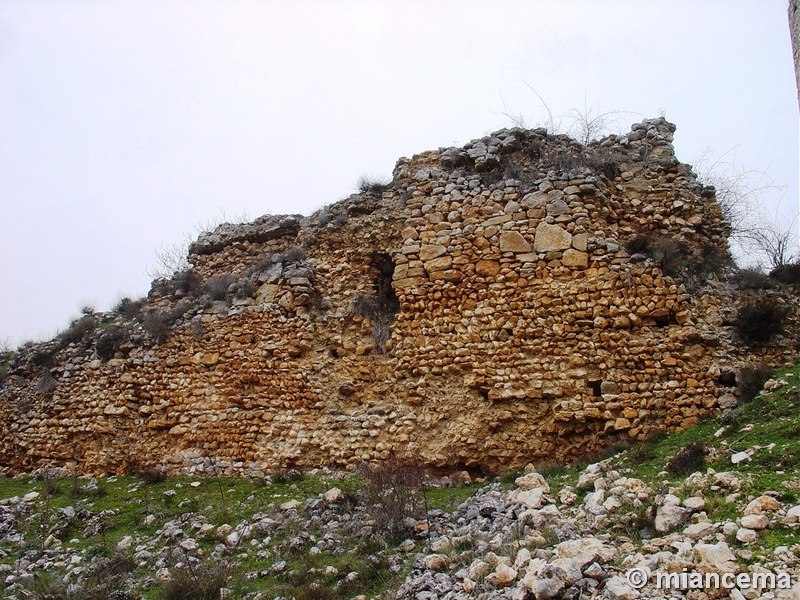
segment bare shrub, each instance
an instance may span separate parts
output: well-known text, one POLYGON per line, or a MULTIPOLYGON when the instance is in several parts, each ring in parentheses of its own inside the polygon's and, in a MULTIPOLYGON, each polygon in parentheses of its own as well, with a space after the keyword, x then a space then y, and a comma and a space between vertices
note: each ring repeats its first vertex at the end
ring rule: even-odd
POLYGON ((68 346, 69 344, 82 342, 95 328, 97 324, 96 319, 90 314, 84 314, 84 316, 72 321, 69 327, 58 336, 62 346, 68 346))
POLYGON ((677 455, 670 460, 666 466, 666 471, 673 475, 685 477, 697 471, 705 471, 705 458, 707 451, 703 445, 698 443, 692 443, 680 450, 677 455))
POLYGON ((357 186, 360 192, 364 194, 375 195, 380 195, 390 187, 391 183, 392 182, 362 175, 357 182, 357 186))
POLYGON ((232 274, 226 273, 212 278, 205 284, 204 291, 207 296, 213 300, 217 301, 221 301, 226 299, 228 295, 228 291, 231 285, 236 282, 236 278, 232 274))
POLYGON ((101 360, 106 361, 112 358, 116 352, 120 350, 121 346, 128 342, 130 338, 128 331, 124 328, 120 326, 112 326, 100 335, 95 343, 95 350, 98 356, 101 360))
POLYGON ((425 476, 422 468, 417 461, 402 457, 394 456, 377 464, 361 464, 357 472, 366 482, 366 510, 374 521, 376 530, 381 532, 393 539, 403 538, 405 534, 404 520, 408 518, 419 519, 424 509, 424 493, 425 476))
POLYGON ((145 317, 142 324, 145 331, 158 343, 162 343, 169 335, 170 331, 171 321, 167 313, 162 310, 157 310, 148 313, 145 317))
POLYGON ((208 560, 193 567, 187 560, 187 566, 173 571, 171 579, 163 584, 159 591, 158 597, 162 600, 217 600, 221 597, 221 590, 227 587, 233 573, 232 565, 224 561, 212 561, 208 560))
POLYGON ((738 308, 735 324, 736 331, 741 340, 750 345, 758 345, 766 342, 775 335, 783 332, 785 319, 788 313, 787 309, 774 300, 766 299, 750 300, 738 308))
POLYGON ((742 367, 737 375, 737 385, 740 403, 746 403, 752 401, 760 392, 763 388, 764 384, 774 375, 774 371, 769 367, 762 363, 758 363, 742 367))

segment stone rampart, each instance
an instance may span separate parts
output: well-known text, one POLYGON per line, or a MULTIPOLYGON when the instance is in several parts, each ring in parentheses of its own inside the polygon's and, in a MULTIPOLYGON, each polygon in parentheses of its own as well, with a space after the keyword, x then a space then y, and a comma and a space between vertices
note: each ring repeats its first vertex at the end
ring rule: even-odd
POLYGON ((789 311, 789 332, 795 331, 795 301, 783 291, 744 291, 733 286, 727 244, 728 228, 713 195, 673 153, 671 124, 659 118, 634 125, 630 133, 584 145, 540 130, 504 130, 460 147, 428 152, 398 162, 390 186, 374 185, 311 216, 268 217, 202 235, 191 248, 192 271, 154 284, 142 316, 96 315, 94 329, 68 344, 57 341, 20 352, 0 390, 1 423, 0 462, 8 473, 51 464, 68 464, 83 472, 122 472, 143 464, 160 464, 172 471, 268 472, 286 467, 344 466, 400 452, 414 454, 431 466, 509 470, 529 463, 584 458, 618 440, 629 441, 692 424, 736 402, 736 372, 751 362, 781 364, 795 359, 793 335, 780 336, 754 348, 741 343, 733 328, 737 306, 752 294, 776 302, 789 311), (101 352, 100 337, 112 329, 126 333, 111 350, 101 352))

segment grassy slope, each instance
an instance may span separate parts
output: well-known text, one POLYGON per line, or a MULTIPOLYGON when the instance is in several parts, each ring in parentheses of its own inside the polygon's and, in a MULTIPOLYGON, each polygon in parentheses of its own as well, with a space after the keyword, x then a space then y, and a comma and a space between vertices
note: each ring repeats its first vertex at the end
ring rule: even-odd
MULTIPOLYGON (((57 509, 69 506, 87 510, 86 516, 60 529, 57 537, 66 545, 90 555, 109 555, 123 536, 130 535, 136 539, 152 539, 165 522, 191 511, 194 520, 216 525, 248 522, 255 513, 278 514, 278 504, 294 498, 302 503, 335 486, 352 495, 364 484, 355 476, 340 478, 319 474, 267 485, 262 481, 220 478, 194 479, 179 477, 152 484, 132 476, 98 480, 96 491, 82 489, 86 479, 39 481, 28 478, 0 479, 0 499, 36 491, 41 496, 20 521, 24 542, 0 544, 0 563, 11 564, 20 556, 42 548, 48 534, 61 519, 57 509), (157 518, 153 524, 145 525, 145 517, 152 514, 157 518), (91 531, 91 525, 102 521, 101 531, 91 531), (177 493, 172 497, 163 494, 170 489, 177 493), (191 481, 201 482, 192 488, 191 481)), ((675 487, 682 496, 692 495, 691 485, 685 484, 687 473, 669 473, 665 467, 686 445, 699 444, 707 449, 705 464, 696 465, 702 470, 735 471, 744 484, 738 496, 730 497, 730 490, 704 489, 708 515, 713 521, 735 520, 749 500, 771 490, 785 506, 800 504, 800 364, 775 376, 787 382, 777 392, 756 397, 753 401, 700 425, 629 448, 611 459, 627 476, 641 479, 657 491, 675 487), (753 449, 753 458, 733 466, 732 453, 753 449)), ((287 559, 289 574, 333 566, 341 575, 319 581, 332 586, 348 571, 372 572, 371 581, 347 592, 373 594, 397 581, 398 575, 390 575, 384 566, 369 567, 366 556, 394 548, 396 543, 373 540, 353 540, 338 553, 310 556, 305 552, 276 551, 271 558, 260 557, 253 551, 242 557, 238 572, 265 570, 279 558, 287 559)), ((779 526, 765 531, 756 544, 746 547, 754 552, 754 559, 778 546, 800 544, 800 530, 779 526)), ((435 490, 428 494, 429 508, 451 510, 479 488, 475 485, 435 490)), ((246 590, 283 590, 303 584, 284 575, 272 575, 243 583, 246 590)), ((545 472, 555 492, 566 484, 575 484, 583 466, 553 468, 551 464, 545 472)), ((325 534, 299 522, 277 532, 272 541, 279 546, 303 530, 319 537, 325 534)), ((212 535, 198 540, 202 549, 209 554, 220 541, 212 535)), ((157 598, 158 585, 151 582, 140 587, 145 598, 157 598)), ((143 581, 154 574, 146 568, 135 574, 143 581)), ((514 477, 503 477, 507 483, 514 477)))

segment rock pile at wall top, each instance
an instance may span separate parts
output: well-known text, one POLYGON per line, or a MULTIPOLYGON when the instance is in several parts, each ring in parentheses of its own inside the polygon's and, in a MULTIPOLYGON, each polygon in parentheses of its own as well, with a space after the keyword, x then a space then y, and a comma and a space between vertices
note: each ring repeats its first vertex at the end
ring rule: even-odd
POLYGON ((733 286, 727 242, 729 231, 713 192, 673 156, 673 124, 657 119, 635 124, 628 134, 584 145, 542 130, 504 130, 459 147, 427 152, 398 162, 390 185, 373 185, 310 216, 266 216, 246 225, 224 225, 199 237, 189 250, 192 270, 155 283, 142 310, 84 316, 84 327, 71 335, 19 351, 0 389, 0 461, 6 471, 16 472, 50 464, 69 465, 83 472, 123 472, 144 465, 162 465, 172 471, 255 473, 290 467, 342 466, 406 452, 433 466, 506 470, 527 464, 586 457, 615 441, 636 439, 688 425, 736 403, 736 371, 748 363, 794 361, 795 299, 783 290, 740 290, 733 286), (753 295, 777 304, 789 314, 787 332, 753 348, 740 342, 733 328, 737 306, 753 295))

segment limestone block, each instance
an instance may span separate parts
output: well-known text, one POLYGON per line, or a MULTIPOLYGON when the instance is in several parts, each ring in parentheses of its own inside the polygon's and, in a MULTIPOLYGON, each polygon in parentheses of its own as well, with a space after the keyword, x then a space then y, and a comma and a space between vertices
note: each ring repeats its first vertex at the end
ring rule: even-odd
POLYGON ((588 244, 588 234, 584 233, 581 233, 572 235, 572 247, 577 250, 582 252, 586 252, 588 244))
POLYGON ((538 209, 546 206, 549 199, 546 193, 539 191, 526 194, 519 203, 523 206, 522 207, 530 209, 538 209))
POLYGON ((476 265, 475 270, 478 275, 485 277, 493 277, 497 275, 500 271, 501 267, 499 262, 491 260, 479 260, 476 265))
POLYGON ((425 270, 429 273, 436 271, 440 271, 448 269, 451 267, 453 260, 451 256, 444 255, 425 262, 424 265, 425 270))
POLYGON ((256 294, 256 303, 261 304, 272 303, 275 299, 280 289, 280 286, 274 284, 266 283, 260 286, 256 294))
POLYGON ((500 250, 503 252, 512 252, 517 254, 522 253, 527 253, 531 251, 531 246, 519 232, 513 231, 507 231, 500 234, 500 250))
POLYGON ((564 251, 561 260, 562 264, 567 267, 588 268, 588 255, 584 252, 572 249, 568 249, 564 251))
POLYGON ((445 246, 441 245, 423 244, 419 251, 419 257, 421 261, 426 262, 443 255, 447 252, 447 248, 445 246))
POLYGON ((536 228, 534 244, 534 251, 540 252, 562 251, 570 248, 572 241, 572 235, 564 229, 558 226, 542 222, 536 228))

